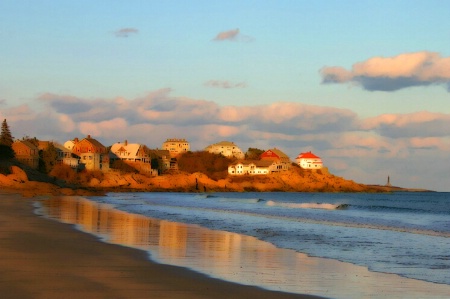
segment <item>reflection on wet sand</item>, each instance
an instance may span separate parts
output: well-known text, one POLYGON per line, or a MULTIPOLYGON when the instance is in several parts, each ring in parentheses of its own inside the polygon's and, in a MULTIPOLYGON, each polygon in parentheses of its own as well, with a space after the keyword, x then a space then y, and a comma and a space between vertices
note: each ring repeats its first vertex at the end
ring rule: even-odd
POLYGON ((370 272, 366 268, 333 260, 309 257, 306 255, 289 250, 276 248, 272 244, 258 240, 252 237, 221 231, 216 231, 196 226, 145 217, 116 210, 107 205, 96 203, 83 198, 73 197, 56 197, 40 202, 41 214, 59 221, 76 225, 80 230, 97 235, 106 242, 128 246, 147 251, 153 260, 163 263, 186 267, 212 276, 239 283, 262 286, 269 289, 339 298, 416 298, 420 297, 445 298, 450 292, 450 286, 430 283, 404 278, 394 275, 370 272))

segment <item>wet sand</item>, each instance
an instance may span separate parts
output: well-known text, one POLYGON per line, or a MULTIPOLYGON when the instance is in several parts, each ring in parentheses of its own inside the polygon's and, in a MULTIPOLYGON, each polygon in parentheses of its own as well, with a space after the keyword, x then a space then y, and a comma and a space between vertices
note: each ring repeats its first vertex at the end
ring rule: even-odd
POLYGON ((0 191, 0 290, 1 298, 117 298, 318 298, 318 297, 269 291, 258 288, 231 283, 211 278, 183 268, 159 264, 149 261, 146 252, 101 242, 94 236, 77 231, 71 226, 37 216, 33 212, 32 200, 23 198, 19 195, 0 191))

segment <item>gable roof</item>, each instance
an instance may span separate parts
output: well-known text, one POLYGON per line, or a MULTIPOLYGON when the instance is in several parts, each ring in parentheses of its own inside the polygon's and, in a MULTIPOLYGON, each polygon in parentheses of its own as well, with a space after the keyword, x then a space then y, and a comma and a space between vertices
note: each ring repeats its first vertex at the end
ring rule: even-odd
POLYGON ((31 149, 35 150, 39 150, 37 149, 39 148, 32 143, 26 140, 16 140, 13 144, 14 146, 14 143, 20 143, 31 149))
POLYGON ((120 143, 116 143, 111 146, 110 152, 114 154, 121 152, 125 152, 129 154, 128 158, 134 158, 140 155, 138 154, 141 153, 140 156, 147 155, 148 155, 146 146, 141 144, 133 143, 127 143, 129 142, 122 143, 118 142, 120 143))
POLYGON ((85 140, 93 145, 94 147, 99 148, 107 148, 97 140, 93 138, 90 137, 90 135, 87 135, 89 136, 80 141, 81 142, 83 142, 85 140))
POLYGON ((78 152, 85 153, 88 149, 92 148, 93 152, 100 153, 105 153, 107 152, 107 148, 105 146, 95 139, 90 137, 90 135, 88 135, 88 136, 80 141, 78 141, 78 137, 74 139, 74 145, 72 149, 72 152, 78 152))
POLYGON ((274 148, 268 150, 262 154, 261 155, 261 159, 267 158, 272 159, 270 158, 281 159, 288 159, 289 161, 289 157, 284 153, 280 150, 276 148, 274 148))

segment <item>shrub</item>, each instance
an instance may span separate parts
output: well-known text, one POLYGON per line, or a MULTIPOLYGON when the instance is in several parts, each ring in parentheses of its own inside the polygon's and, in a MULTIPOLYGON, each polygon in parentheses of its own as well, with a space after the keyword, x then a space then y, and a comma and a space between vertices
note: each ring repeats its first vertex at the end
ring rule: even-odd
POLYGON ((60 164, 62 165, 55 165, 51 171, 50 171, 49 175, 66 181, 67 182, 75 183, 77 180, 77 175, 75 170, 70 167, 71 166, 64 164, 60 164))
POLYGON ((179 170, 191 173, 199 172, 203 173, 212 179, 217 180, 226 178, 228 173, 228 165, 232 163, 235 160, 223 156, 219 154, 214 154, 204 151, 200 151, 196 152, 188 152, 182 155, 178 159, 178 166, 179 170))

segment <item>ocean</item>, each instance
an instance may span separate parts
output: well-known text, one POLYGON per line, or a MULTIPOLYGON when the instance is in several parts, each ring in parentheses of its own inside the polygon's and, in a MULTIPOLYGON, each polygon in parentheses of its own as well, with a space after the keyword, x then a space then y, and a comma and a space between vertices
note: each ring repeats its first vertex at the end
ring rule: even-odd
POLYGON ((97 234, 104 240, 115 243, 114 238, 128 240, 121 245, 131 246, 149 251, 150 257, 160 262, 190 268, 214 277, 277 290, 318 295, 333 298, 362 298, 362 296, 400 298, 434 298, 446 298, 450 293, 450 193, 429 192, 361 193, 287 193, 281 192, 247 193, 110 193, 105 196, 87 198, 97 209, 90 219, 90 229, 86 229, 85 220, 76 222, 81 216, 68 216, 67 212, 51 210, 56 205, 49 202, 40 204, 40 213, 62 221, 76 224, 82 230, 97 234), (102 218, 100 209, 112 209, 139 216, 141 220, 134 220, 121 216, 122 222, 139 223, 133 230, 133 235, 139 235, 137 244, 131 245, 127 231, 119 233, 120 237, 111 237, 100 222, 102 218), (161 228, 164 224, 167 228, 163 242, 161 228), (186 247, 190 240, 195 240, 193 249, 186 247), (354 291, 346 291, 351 283, 355 283, 354 291), (149 227, 156 228, 157 232, 150 233, 149 227), (374 284, 368 287, 365 277, 374 284), (144 225, 141 219, 150 219, 144 225), (177 227, 167 224, 180 223, 177 227), (363 291, 355 288, 362 287, 363 291))

